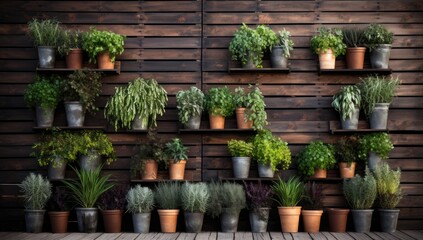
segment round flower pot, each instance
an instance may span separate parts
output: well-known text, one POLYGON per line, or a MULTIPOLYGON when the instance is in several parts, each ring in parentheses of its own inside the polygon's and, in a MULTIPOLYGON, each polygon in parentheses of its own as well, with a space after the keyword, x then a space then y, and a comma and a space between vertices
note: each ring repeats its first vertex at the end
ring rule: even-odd
POLYGON ((204 215, 204 213, 198 212, 184 212, 185 222, 186 232, 192 233, 196 233, 201 232, 203 223, 204 215))
POLYGON ((26 231, 29 233, 37 233, 42 232, 43 225, 44 219, 45 210, 24 210, 25 218, 26 231))
POLYGON ((259 177, 268 178, 273 178, 274 176, 274 172, 270 165, 271 164, 264 164, 258 163, 257 168, 258 166, 258 173, 259 177))
POLYGON ((176 232, 177 222, 178 215, 179 213, 179 209, 171 209, 169 210, 161 209, 156 210, 158 211, 160 221, 161 231, 165 233, 172 233, 176 232))
POLYGON ((373 152, 369 152, 368 157, 368 161, 367 163, 369 170, 374 171, 377 165, 380 163, 381 159, 377 154, 373 152))
POLYGON ((48 214, 50 218, 51 228, 53 233, 65 233, 67 232, 68 220, 70 211, 49 211, 48 214))
POLYGON ((311 178, 327 178, 327 170, 325 169, 315 169, 315 170, 314 174, 309 177, 311 178))
POLYGON ((132 216, 134 231, 136 233, 148 233, 149 231, 151 219, 151 213, 133 213, 132 216))
POLYGON ((299 221, 301 212, 301 207, 299 206, 295 206, 297 207, 278 207, 278 211, 280 219, 281 229, 282 227, 282 232, 298 232, 299 221))
POLYGON ((365 232, 370 232, 373 209, 352 209, 351 211, 354 225, 355 231, 360 233, 365 232))
POLYGON ((347 68, 350 69, 363 69, 364 63, 365 54, 366 48, 364 47, 357 47, 355 48, 347 48, 346 54, 346 58, 347 68))
POLYGON ((200 128, 201 120, 201 114, 197 116, 191 116, 193 117, 189 118, 188 122, 185 124, 184 123, 184 128, 187 129, 198 129, 200 128))
POLYGON ((76 48, 72 48, 74 49, 70 49, 70 51, 66 57, 66 65, 68 69, 80 69, 82 68, 83 58, 83 53, 82 49, 76 48))
POLYGON ((77 217, 78 226, 78 230, 79 232, 92 233, 96 232, 97 228, 98 218, 98 209, 96 208, 75 208, 77 217))
POLYGON ((258 208, 260 209, 256 209, 249 212, 249 216, 251 231, 256 233, 263 232, 267 232, 267 228, 269 216, 270 208, 258 208))
POLYGON ((380 45, 379 45, 370 52, 370 59, 371 67, 377 69, 385 69, 389 68, 389 61, 392 44, 382 44, 380 45))
POLYGON ((304 227, 304 231, 310 233, 315 233, 319 232, 320 228, 321 217, 323 213, 323 210, 303 210, 301 211, 304 227))
POLYGON ((142 179, 147 180, 152 180, 157 179, 158 169, 158 163, 154 160, 146 160, 145 162, 144 169, 141 173, 141 175, 142 179))
POLYGON ((232 162, 233 172, 234 178, 248 178, 250 166, 251 158, 249 157, 232 157, 232 162))
POLYGON ((325 52, 321 52, 319 55, 319 61, 320 69, 335 69, 335 62, 336 58, 331 49, 330 49, 325 52))
POLYGON ((55 48, 51 46, 38 46, 39 68, 54 68, 55 62, 55 48))
POLYGON ((231 209, 225 208, 223 208, 220 216, 221 228, 222 232, 237 232, 239 217, 239 211, 235 211, 231 209))
POLYGON ((374 108, 369 118, 370 128, 373 129, 387 129, 387 125, 389 106, 391 104, 387 103, 376 103, 374 108))
POLYGON ((50 164, 48 170, 48 176, 49 180, 60 180, 64 179, 66 170, 66 162, 63 161, 61 157, 56 157, 55 159, 56 163, 54 167, 53 164, 50 164))
POLYGON ((104 231, 107 233, 117 233, 121 232, 122 216, 122 211, 120 210, 101 210, 102 213, 104 225, 104 231))
POLYGON ((249 54, 249 58, 248 58, 246 63, 242 63, 242 68, 248 69, 252 69, 256 68, 256 66, 253 60, 253 54, 249 53, 248 56, 249 54))
POLYGON ((339 162, 338 164, 340 172, 340 177, 343 178, 353 178, 355 174, 355 172, 356 162, 350 162, 352 163, 344 162, 339 162))
POLYGON ((220 115, 214 115, 210 113, 209 115, 210 127, 212 129, 224 129, 225 123, 225 117, 224 117, 220 115))
POLYGON ((89 154, 87 155, 81 155, 80 158, 80 163, 81 169, 83 169, 87 171, 91 171, 94 170, 100 166, 101 162, 101 157, 98 153, 97 151, 91 150, 89 154))
POLYGON ((276 47, 273 47, 271 52, 270 59, 271 66, 274 68, 287 68, 288 66, 288 58, 285 57, 284 54, 283 48, 279 46, 274 46, 276 47))
POLYGON ((108 52, 104 52, 99 54, 98 53, 97 58, 98 68, 101 69, 114 69, 114 62, 112 62, 108 52))
POLYGON ((176 163, 172 160, 170 160, 169 163, 169 178, 172 180, 183 180, 184 178, 185 168, 187 160, 181 160, 180 161, 176 163))
POLYGON ((327 211, 328 215, 329 227, 330 232, 344 232, 346 231, 347 221, 348 217, 349 209, 344 209, 331 208, 327 209, 327 211))
POLYGON ((85 117, 85 110, 81 102, 77 102, 73 101, 71 102, 64 102, 66 115, 67 123, 69 127, 81 127, 84 125, 85 117))
POLYGON ((45 109, 40 106, 36 106, 36 122, 38 127, 52 127, 54 121, 54 117, 55 109, 45 109))
POLYGON ((356 129, 358 128, 359 116, 359 108, 356 108, 353 112, 350 118, 342 119, 342 115, 341 118, 341 125, 342 129, 356 129))
POLYGON ((131 126, 132 130, 147 130, 148 128, 148 118, 146 117, 142 117, 140 118, 137 114, 132 122, 131 126))
POLYGON ((247 120, 246 122, 245 118, 245 114, 246 108, 236 108, 236 113, 237 125, 239 129, 251 129, 253 126, 253 121, 247 120))
POLYGON ((392 233, 396 231, 397 223, 400 210, 398 209, 380 209, 378 210, 379 214, 379 218, 381 230, 383 232, 387 232, 392 233))

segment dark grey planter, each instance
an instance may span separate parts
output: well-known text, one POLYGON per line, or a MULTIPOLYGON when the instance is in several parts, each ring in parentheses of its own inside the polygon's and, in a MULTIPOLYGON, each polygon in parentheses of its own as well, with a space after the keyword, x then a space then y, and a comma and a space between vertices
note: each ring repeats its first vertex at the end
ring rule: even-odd
POLYGON ((373 152, 369 152, 368 157, 368 163, 367 163, 369 170, 374 171, 377 165, 381 162, 381 158, 375 153, 373 152))
POLYGON ((79 232, 92 233, 96 232, 97 228, 98 216, 98 209, 96 208, 75 208, 77 217, 78 226, 78 230, 79 232))
POLYGON ((227 208, 223 208, 220 216, 221 228, 222 232, 237 232, 238 223, 239 217, 239 211, 235 211, 227 208))
POLYGON ((38 46, 39 68, 54 68, 55 62, 55 48, 50 46, 38 46))
POLYGON ((400 210, 398 209, 380 209, 378 210, 379 214, 379 218, 381 230, 383 232, 387 232, 392 233, 396 231, 397 223, 400 210))
POLYGON ((74 102, 66 102, 64 103, 65 107, 66 117, 68 126, 71 127, 81 127, 84 125, 85 117, 85 110, 81 102, 77 102, 73 101, 74 102))
POLYGON ((92 170, 94 170, 100 166, 101 162, 101 157, 98 153, 98 152, 93 150, 87 155, 81 155, 80 160, 80 164, 81 168, 87 170, 87 171, 92 170))
POLYGON ((55 164, 51 164, 49 165, 48 174, 48 178, 51 180, 60 180, 64 179, 65 176, 66 166, 67 165, 65 161, 60 157, 56 157, 55 160, 56 163, 55 164))
POLYGON ((370 60, 372 68, 379 69, 385 69, 389 68, 389 61, 392 44, 382 44, 380 45, 379 45, 370 52, 370 60))
POLYGON ((26 231, 30 233, 37 233, 42 232, 43 224, 44 220, 45 210, 24 210, 25 215, 25 219, 26 231))
POLYGON ((248 178, 250 165, 251 159, 250 157, 232 157, 232 161, 233 171, 234 178, 248 178))
POLYGON ((270 208, 261 208, 249 212, 249 217, 251 229, 251 231, 256 233, 263 232, 267 232, 267 228, 269 216, 270 208))
POLYGON ((252 55, 253 56, 250 52, 249 54, 249 57, 246 63, 242 63, 242 68, 251 69, 257 68, 257 67, 254 62, 253 59, 252 55))
POLYGON ((134 231, 136 233, 148 233, 150 228, 151 217, 151 213, 133 213, 132 216, 134 231))
POLYGON ((200 115, 191 117, 185 125, 184 123, 184 128, 187 129, 198 129, 200 128, 201 120, 201 113, 200 115))
POLYGON ((259 177, 268 178, 273 178, 274 176, 274 172, 271 167, 270 165, 266 165, 259 163, 258 164, 258 171, 259 177))
POLYGON ((136 115, 133 121, 131 126, 132 130, 147 130, 148 128, 148 118, 142 117, 140 119, 139 115, 136 115))
POLYGON ((201 232, 203 223, 204 215, 204 213, 197 212, 191 213, 193 212, 184 212, 185 222, 186 232, 192 233, 196 233, 201 232))
POLYGON ((353 112, 350 118, 343 120, 341 115, 341 123, 342 129, 356 129, 358 128, 359 116, 359 112, 360 112, 359 108, 356 108, 353 112))
POLYGON ((287 68, 288 66, 288 59, 284 56, 284 52, 283 48, 279 46, 274 46, 276 47, 273 47, 271 52, 270 59, 271 66, 274 68, 287 68))
POLYGON ((366 232, 370 232, 373 210, 374 209, 351 209, 352 216, 354 225, 355 231, 361 233, 366 232))
POLYGON ((54 115, 55 109, 45 109, 40 106, 36 106, 36 118, 37 126, 40 127, 52 127, 54 120, 54 115))
POLYGON ((387 125, 389 106, 391 104, 387 103, 376 103, 376 104, 370 116, 369 120, 371 129, 387 129, 387 125))

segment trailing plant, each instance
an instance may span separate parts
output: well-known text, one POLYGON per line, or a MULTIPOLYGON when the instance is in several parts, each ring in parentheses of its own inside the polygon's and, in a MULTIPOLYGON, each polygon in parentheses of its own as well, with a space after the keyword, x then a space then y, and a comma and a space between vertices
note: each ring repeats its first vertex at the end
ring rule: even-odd
POLYGON ((307 146, 299 153, 297 157, 298 165, 298 171, 303 174, 307 176, 313 175, 316 169, 329 169, 333 167, 336 163, 334 152, 334 147, 330 144, 325 144, 321 141, 314 141, 307 146))
POLYGON ((111 61, 114 62, 116 57, 122 54, 124 50, 124 41, 126 37, 122 35, 109 31, 104 31, 98 30, 93 27, 91 27, 89 31, 83 35, 83 43, 82 48, 88 53, 90 62, 96 63, 97 59, 96 60, 97 55, 101 53, 108 52, 110 57, 111 61))
POLYGON ((302 205, 303 209, 308 210, 318 210, 323 209, 323 204, 322 202, 324 197, 323 192, 323 186, 314 182, 307 182, 304 186, 304 192, 302 201, 302 205))
POLYGON ((346 44, 348 48, 354 48, 361 47, 365 45, 365 38, 364 31, 363 29, 353 28, 344 28, 342 31, 343 36, 343 40, 345 44, 346 44))
POLYGON ((55 109, 60 101, 61 99, 61 94, 60 83, 62 80, 59 76, 55 75, 51 75, 50 77, 43 76, 37 74, 35 77, 35 82, 28 85, 24 93, 24 98, 29 108, 34 108, 38 105, 43 109, 55 109))
POLYGON ((284 181, 279 178, 278 180, 273 182, 272 187, 274 194, 274 200, 280 205, 278 206, 289 207, 293 207, 298 205, 302 199, 304 192, 304 183, 302 183, 298 177, 291 177, 286 181, 284 181))
POLYGON ((359 147, 358 152, 358 156, 361 160, 366 161, 368 156, 369 152, 372 152, 379 156, 382 159, 387 159, 389 154, 392 150, 394 147, 392 142, 388 134, 383 132, 384 133, 375 133, 367 134, 361 137, 358 141, 359 147))
POLYGON ((126 196, 127 206, 127 211, 131 213, 150 213, 154 208, 154 194, 153 192, 150 188, 146 187, 142 187, 141 185, 135 185, 137 186, 131 188, 128 192, 126 196))
POLYGON ((201 90, 196 87, 192 87, 188 90, 182 90, 177 93, 176 96, 177 105, 179 121, 183 124, 189 123, 188 122, 191 117, 202 115, 201 114, 205 107, 205 95, 201 90))
POLYGON ((241 140, 237 140, 231 139, 233 140, 228 141, 228 149, 232 157, 251 157, 253 152, 253 145, 252 143, 241 140))
POLYGON ((278 37, 273 30, 269 27, 265 25, 261 24, 262 25, 258 25, 255 30, 259 35, 264 45, 264 50, 272 51, 271 50, 271 49, 273 46, 273 44, 279 40, 278 37))
POLYGON ((180 195, 181 189, 180 185, 176 182, 161 182, 156 186, 155 191, 155 202, 157 203, 157 207, 160 209, 178 209, 181 205, 181 197, 180 195))
POLYGON ((350 86, 345 86, 341 88, 339 92, 335 95, 333 96, 332 107, 341 114, 341 118, 344 120, 351 118, 355 109, 360 108, 361 104, 361 92, 358 86, 352 85, 348 85, 350 86))
POLYGON ((221 115, 224 117, 228 117, 233 115, 235 108, 231 92, 227 86, 223 86, 225 87, 219 87, 211 88, 206 95, 205 100, 206 98, 206 108, 208 109, 209 113, 209 114, 216 115, 221 115))
POLYGON ((83 40, 83 32, 79 30, 62 30, 60 43, 58 46, 58 52, 61 56, 65 56, 69 54, 69 52, 73 49, 80 49, 82 48, 83 40))
POLYGON ((328 50, 332 50, 332 51, 336 58, 337 56, 344 55, 346 51, 346 47, 347 47, 343 41, 343 37, 342 30, 322 27, 318 29, 318 35, 313 36, 311 39, 311 46, 313 53, 318 54, 322 53, 326 53, 328 50))
POLYGON ((182 185, 181 190, 181 195, 182 209, 187 212, 198 212, 205 213, 207 210, 209 203, 210 196, 208 188, 206 183, 192 183, 186 182, 182 185))
POLYGON ((156 127, 157 125, 156 120, 158 116, 162 116, 165 111, 165 107, 168 100, 167 93, 165 89, 157 83, 157 81, 153 79, 148 79, 138 78, 128 83, 128 86, 120 87, 116 87, 116 93, 107 101, 104 114, 107 119, 111 121, 116 130, 120 127, 130 129, 132 121, 136 118, 142 119, 147 118, 149 128, 156 127), (121 110, 125 108, 125 112, 121 110))
POLYGON ((234 183, 228 182, 222 183, 213 181, 208 184, 210 195, 210 206, 208 210, 209 215, 214 218, 220 215, 224 209, 231 212, 235 213, 246 207, 246 201, 245 192, 241 184, 234 183))
POLYGON ((250 182, 249 184, 245 183, 244 184, 246 195, 247 204, 249 209, 258 214, 259 218, 265 221, 268 216, 262 213, 265 213, 259 209, 263 208, 270 208, 272 204, 272 200, 273 192, 271 187, 267 185, 264 185, 260 183, 254 183, 250 182))
POLYGON ((364 33, 365 41, 368 48, 369 46, 370 50, 373 50, 377 45, 384 44, 392 44, 393 40, 393 33, 388 30, 385 26, 378 24, 371 24, 365 29, 364 33))
POLYGON ((36 47, 41 46, 46 46, 57 47, 60 40, 61 34, 61 29, 60 22, 54 19, 40 20, 35 18, 27 23, 28 31, 29 36, 33 39, 34 44, 36 47))
POLYGON ((51 211, 68 211, 70 210, 69 203, 69 196, 67 192, 63 189, 63 187, 56 186, 53 191, 51 197, 48 202, 47 205, 48 210, 51 211))
POLYGON ((277 46, 282 48, 283 56, 285 56, 287 58, 291 57, 290 56, 291 51, 293 51, 294 42, 291 39, 291 37, 290 32, 284 28, 278 32, 277 37, 273 43, 272 41, 270 48, 277 46))
POLYGON ((253 156, 257 161, 257 162, 261 164, 268 165, 274 170, 280 165, 282 170, 287 170, 291 163, 291 152, 288 147, 288 143, 282 140, 278 137, 272 135, 272 133, 268 130, 262 130, 254 137, 253 142, 253 156))
POLYGON ((122 210, 125 208, 126 204, 126 199, 125 197, 128 191, 128 186, 126 185, 115 185, 110 189, 102 194, 99 199, 98 201, 98 205, 100 209, 105 210, 122 210))
POLYGON ((403 194, 400 186, 401 178, 401 171, 399 168, 396 170, 392 170, 387 163, 383 162, 377 165, 374 171, 374 175, 376 180, 377 190, 377 197, 376 201, 378 206, 383 209, 394 209, 398 204, 402 198, 403 194))
POLYGON ((348 203, 352 209, 370 209, 373 205, 377 194, 376 181, 372 174, 366 170, 366 174, 363 178, 357 174, 356 176, 349 180, 344 180, 343 185, 343 191, 346 199, 348 203))
POLYGON ((185 147, 182 142, 181 139, 177 138, 173 138, 171 141, 165 144, 165 153, 169 159, 175 163, 181 162, 179 161, 184 160, 188 160, 187 151, 188 153, 188 147, 185 147))
POLYGON ((357 136, 342 136, 344 137, 340 138, 334 146, 335 148, 335 157, 338 162, 347 162, 349 167, 352 162, 356 162, 360 159, 358 157, 359 143, 358 145, 359 137, 357 136))
POLYGON ((20 190, 23 194, 25 209, 30 210, 42 210, 45 208, 46 204, 52 193, 51 186, 50 182, 39 174, 31 173, 18 185, 20 190))
POLYGON ((264 128, 268 124, 267 119, 267 114, 265 110, 265 106, 264 98, 260 89, 256 86, 249 85, 249 91, 246 93, 242 87, 236 88, 233 97, 234 103, 237 107, 246 108, 244 119, 246 121, 253 121, 253 130, 260 130, 264 128))
MULTIPOLYGON (((83 155, 91 155, 94 153, 104 157, 106 164, 110 164, 117 160, 113 146, 111 142, 106 134, 100 131, 92 130, 84 130, 78 135, 74 141, 76 146, 79 153, 83 155)), ((94 157, 96 156, 91 156, 94 157)))

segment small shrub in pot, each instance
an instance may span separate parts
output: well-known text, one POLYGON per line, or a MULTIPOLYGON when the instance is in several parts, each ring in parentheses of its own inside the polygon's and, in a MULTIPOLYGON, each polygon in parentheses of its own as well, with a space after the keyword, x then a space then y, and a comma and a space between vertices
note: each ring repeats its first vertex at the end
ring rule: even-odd
POLYGON ((132 214, 133 225, 135 233, 147 233, 149 232, 151 216, 151 212, 154 208, 154 203, 155 203, 153 191, 147 187, 143 187, 140 185, 136 185, 129 190, 126 196, 127 206, 127 211, 132 214))

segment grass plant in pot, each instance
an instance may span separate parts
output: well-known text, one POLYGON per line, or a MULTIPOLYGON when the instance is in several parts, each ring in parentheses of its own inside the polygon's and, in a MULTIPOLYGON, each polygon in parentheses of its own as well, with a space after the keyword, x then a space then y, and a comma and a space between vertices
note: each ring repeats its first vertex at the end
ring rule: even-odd
POLYGON ((301 150, 297 156, 298 166, 298 171, 302 174, 309 177, 314 178, 327 178, 327 169, 333 168, 336 163, 334 148, 332 144, 326 144, 321 141, 313 141, 307 146, 302 150, 301 150))
POLYGON ((85 130, 80 132, 74 140, 77 147, 80 158, 80 164, 81 168, 88 170, 94 170, 104 163, 102 163, 102 158, 107 165, 108 165, 117 160, 116 155, 112 144, 110 140, 106 134, 100 131, 92 130, 85 130))
POLYGON ((228 87, 224 86, 225 87, 215 87, 210 89, 207 93, 205 97, 206 105, 209 115, 210 127, 212 129, 224 129, 225 125, 225 118, 233 115, 235 108, 234 102, 233 101, 233 97, 228 87))
POLYGON ((53 191, 50 199, 47 204, 48 212, 49 218, 50 216, 51 229, 53 233, 67 233, 68 220, 70 212, 69 199, 68 193, 61 187, 56 186, 53 191))
POLYGON ((236 111, 237 125, 239 129, 247 129, 262 130, 267 124, 267 115, 265 110, 265 106, 264 98, 260 89, 256 86, 250 85, 246 93, 242 87, 236 88, 233 96, 233 100, 236 107, 236 111))
POLYGON ((188 158, 187 153, 189 149, 183 145, 182 140, 178 138, 173 138, 171 141, 166 143, 164 151, 166 156, 169 158, 168 164, 169 170, 169 178, 172 180, 183 180, 184 178, 185 168, 188 158))
POLYGON ((249 216, 251 231, 256 233, 261 232, 267 232, 267 228, 269 217, 269 213, 271 208, 273 192, 270 186, 259 183, 254 183, 250 182, 249 184, 245 183, 245 188, 247 204, 249 211, 249 216))
POLYGON ((318 29, 318 35, 313 36, 311 39, 311 48, 313 52, 319 56, 320 69, 335 69, 335 63, 336 57, 341 56, 339 55, 344 55, 346 50, 346 46, 343 40, 342 30, 322 27, 318 29))
POLYGON ((43 227, 44 218, 45 212, 45 208, 46 204, 52 193, 51 189, 51 185, 49 181, 41 176, 40 174, 31 173, 18 185, 23 196, 25 209, 24 211, 25 215, 25 219, 26 231, 30 233, 38 233, 42 231, 43 227))
POLYGON ((151 212, 154 208, 154 194, 152 190, 147 187, 142 187, 141 185, 137 185, 129 189, 126 197, 127 205, 127 211, 132 214, 133 227, 135 233, 148 233, 149 231, 151 219, 151 212))
POLYGON ((48 77, 41 75, 36 75, 34 83, 29 84, 25 90, 24 95, 24 99, 27 104, 31 109, 35 109, 36 117, 36 122, 38 127, 52 127, 54 120, 54 116, 55 110, 62 97, 60 85, 61 78, 55 75, 48 77))
POLYGON ((177 93, 176 96, 177 105, 179 121, 183 125, 185 129, 199 129, 201 122, 201 116, 203 111, 205 107, 205 95, 201 90, 196 87, 192 87, 187 90, 182 90, 177 93))
POLYGON ((335 149, 335 156, 336 160, 337 160, 341 178, 352 178, 355 174, 356 164, 359 159, 358 156, 358 136, 344 136, 334 145, 335 149))
POLYGON ((104 112, 105 116, 113 125, 116 131, 118 127, 136 130, 144 130, 153 128, 157 126, 156 120, 158 116, 162 116, 165 111, 165 107, 167 103, 168 99, 166 90, 153 79, 148 79, 138 78, 121 87, 116 87, 116 93, 107 101, 104 112), (125 108, 125 112, 121 110, 125 108))
POLYGON ((390 103, 392 102, 395 96, 395 91, 400 83, 400 79, 391 77, 388 79, 376 75, 372 75, 365 78, 359 83, 359 87, 361 92, 362 100, 362 107, 367 118, 369 118, 370 128, 373 129, 387 129, 387 125, 389 108, 390 103))
POLYGON ((298 177, 291 177, 286 181, 279 178, 277 181, 273 182, 272 187, 274 194, 274 199, 278 204, 278 210, 282 232, 298 232, 299 222, 301 211, 301 206, 298 205, 302 199, 304 191, 304 183, 302 183, 298 177))
POLYGON ((319 232, 320 228, 321 217, 323 213, 323 189, 322 185, 317 184, 314 182, 307 182, 304 187, 304 193, 302 201, 302 208, 301 212, 304 226, 304 231, 310 233, 315 233, 319 232))
POLYGON ((98 205, 101 211, 103 218, 104 228, 104 232, 109 233, 117 233, 121 232, 122 220, 122 215, 126 205, 126 200, 125 196, 127 195, 128 189, 128 185, 117 185, 103 193, 100 197, 98 201, 98 205))
POLYGON ((389 154, 394 147, 392 141, 387 133, 371 133, 360 137, 358 143, 358 158, 364 161, 367 161, 367 166, 371 171, 375 170, 376 166, 380 163, 382 159, 387 159, 389 154))
POLYGON ((181 205, 181 188, 178 182, 160 182, 155 189, 155 201, 157 205, 160 222, 161 230, 164 233, 172 233, 176 232, 178 215, 179 215, 179 208, 181 205))
POLYGON ((381 69, 385 69, 389 68, 389 61, 390 55, 393 39, 393 33, 388 30, 385 26, 378 24, 370 24, 364 31, 365 42, 367 46, 370 50, 370 60, 372 68, 381 69))
POLYGON ((201 232, 203 223, 204 215, 209 205, 210 194, 206 183, 193 183, 185 182, 181 188, 181 198, 182 208, 184 211, 186 232, 196 233, 201 232))
POLYGON ((276 36, 276 38, 272 38, 272 40, 276 40, 270 44, 271 46, 271 53, 270 58, 271 66, 274 68, 288 68, 288 59, 290 56, 291 51, 293 51, 294 42, 292 41, 291 36, 289 31, 285 30, 285 28, 281 29, 276 36))
POLYGON ((347 47, 346 54, 346 63, 348 69, 363 69, 364 65, 364 61, 366 49, 364 45, 365 41, 364 34, 364 30, 357 28, 346 28, 342 30, 343 36, 343 40, 347 47))
POLYGON ((251 158, 253 150, 253 144, 242 140, 237 140, 233 139, 229 141, 228 142, 228 149, 232 157, 232 164, 233 174, 234 178, 248 178, 251 160, 251 158))
POLYGON ((61 40, 58 48, 58 52, 60 56, 65 56, 66 61, 66 65, 68 69, 82 69, 83 59, 82 41, 83 33, 79 30, 62 30, 61 40))
POLYGON ((361 105, 361 92, 359 87, 355 85, 348 85, 350 86, 345 86, 341 88, 339 92, 333 96, 332 106, 335 110, 339 112, 341 120, 342 129, 357 129, 358 127, 360 107, 361 105))

